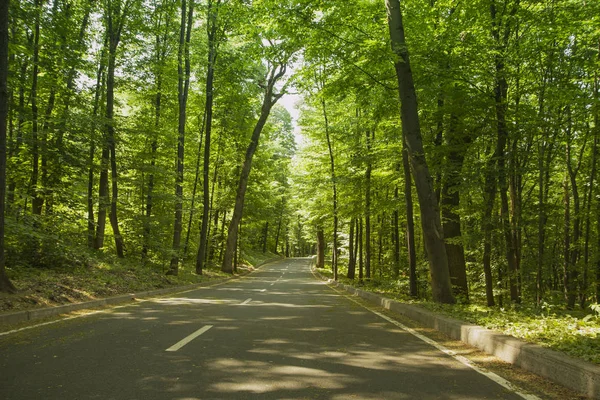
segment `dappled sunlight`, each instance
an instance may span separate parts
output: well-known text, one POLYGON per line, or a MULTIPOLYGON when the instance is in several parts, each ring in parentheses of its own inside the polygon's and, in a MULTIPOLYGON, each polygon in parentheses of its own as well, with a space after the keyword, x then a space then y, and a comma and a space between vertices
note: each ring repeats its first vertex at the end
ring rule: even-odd
POLYGON ((243 392, 258 394, 283 390, 305 390, 309 388, 330 389, 328 390, 343 389, 346 385, 357 382, 352 376, 346 374, 334 373, 321 369, 289 365, 274 365, 268 362, 229 360, 218 359, 212 362, 214 366, 229 369, 236 378, 235 382, 218 382, 210 385, 209 390, 214 392, 225 393, 235 393, 239 396, 243 392), (243 374, 251 370, 252 374, 243 374))
POLYGON ((329 327, 306 327, 308 328, 303 328, 297 329, 298 331, 309 332, 324 332, 333 330, 335 328, 329 327))
POLYGON ((234 303, 238 300, 224 299, 217 299, 195 298, 166 298, 164 299, 158 299, 153 301, 159 304, 176 305, 184 305, 207 304, 225 304, 234 303))
POLYGON ((281 303, 277 303, 269 302, 271 303, 264 302, 254 301, 246 305, 248 307, 272 307, 295 308, 331 308, 332 306, 320 304, 303 304, 281 303))

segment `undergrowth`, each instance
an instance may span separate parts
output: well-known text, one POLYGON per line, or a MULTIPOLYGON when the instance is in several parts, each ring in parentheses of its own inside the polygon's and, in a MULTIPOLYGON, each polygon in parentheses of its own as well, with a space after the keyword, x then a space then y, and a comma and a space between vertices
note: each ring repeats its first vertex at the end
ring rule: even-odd
MULTIPOLYGON (((408 297, 408 285, 406 280, 384 280, 374 279, 361 281, 348 279, 345 275, 345 271, 340 271, 338 278, 339 282, 406 303, 415 304, 437 313, 507 334, 593 363, 600 364, 600 305, 596 304, 591 305, 588 310, 565 310, 563 306, 544 303, 540 308, 523 305, 513 305, 507 308, 495 307, 489 307, 479 304, 460 304, 450 305, 440 304, 425 300, 408 297)), ((317 270, 323 275, 329 278, 333 278, 330 267, 317 270)))

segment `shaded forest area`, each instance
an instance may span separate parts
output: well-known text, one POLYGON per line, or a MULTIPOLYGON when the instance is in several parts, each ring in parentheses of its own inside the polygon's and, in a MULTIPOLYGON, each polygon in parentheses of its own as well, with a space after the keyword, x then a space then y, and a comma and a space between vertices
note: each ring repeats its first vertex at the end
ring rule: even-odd
POLYGON ((4 257, 0 264, 1 290, 15 291, 11 282, 30 269, 70 271, 96 267, 110 253, 140 275, 151 269, 174 276, 182 269, 201 275, 207 268, 231 273, 254 252, 301 256, 317 252, 318 267, 331 266, 333 277, 389 285, 396 292, 441 303, 470 303, 501 307, 523 304, 539 309, 549 306, 588 310, 600 301, 600 200, 598 186, 600 92, 600 3, 575 0, 417 0, 411 1, 253 0, 15 0, 2 2, 2 24, 1 107, 4 163, 2 187, 4 257), (291 114, 277 102, 288 92, 302 97, 296 135, 291 114))

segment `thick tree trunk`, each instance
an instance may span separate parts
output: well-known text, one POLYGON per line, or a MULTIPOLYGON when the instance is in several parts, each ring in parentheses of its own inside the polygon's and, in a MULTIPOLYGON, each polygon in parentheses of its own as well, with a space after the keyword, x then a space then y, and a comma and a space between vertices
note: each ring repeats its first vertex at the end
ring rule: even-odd
POLYGON ((8 22, 9 0, 1 0, 0 3, 0 292, 7 292, 11 293, 16 292, 16 289, 6 274, 5 242, 5 218, 6 172, 7 150, 7 122, 9 98, 7 82, 8 76, 8 46, 9 42, 8 27, 8 22))
POLYGON ((460 215, 458 211, 460 204, 460 193, 462 168, 466 151, 466 139, 458 137, 456 115, 452 114, 450 117, 451 121, 447 136, 447 145, 448 151, 447 155, 446 172, 442 186, 441 203, 443 227, 446 242, 445 246, 448 258, 450 277, 454 294, 460 296, 465 300, 469 299, 468 287, 464 249, 462 242, 461 223, 460 215))
POLYGON ((191 36, 194 2, 193 0, 189 0, 189 9, 186 8, 186 0, 183 0, 181 4, 181 15, 180 38, 178 56, 178 102, 179 106, 178 137, 176 167, 175 198, 174 228, 173 232, 172 251, 173 255, 171 259, 168 275, 177 275, 179 267, 180 247, 181 238, 183 223, 183 190, 184 168, 184 156, 186 111, 190 78, 190 64, 189 47, 191 36))
POLYGON ((420 128, 416 95, 405 37, 399 0, 386 0, 390 36, 393 50, 397 58, 395 64, 399 87, 399 94, 401 103, 402 125, 420 205, 423 236, 429 262, 433 300, 440 303, 455 303, 451 287, 448 266, 448 262, 441 223, 431 175, 425 157, 420 128))
POLYGON ((268 74, 263 102, 261 109, 261 113, 253 131, 252 137, 247 149, 239 181, 234 209, 228 231, 225 253, 221 270, 228 273, 233 273, 233 269, 232 262, 235 251, 235 247, 237 236, 237 227, 241 220, 243 212, 244 201, 253 158, 259 143, 260 136, 272 108, 278 100, 282 97, 283 93, 274 93, 275 84, 282 78, 286 71, 286 64, 280 64, 271 68, 268 74))

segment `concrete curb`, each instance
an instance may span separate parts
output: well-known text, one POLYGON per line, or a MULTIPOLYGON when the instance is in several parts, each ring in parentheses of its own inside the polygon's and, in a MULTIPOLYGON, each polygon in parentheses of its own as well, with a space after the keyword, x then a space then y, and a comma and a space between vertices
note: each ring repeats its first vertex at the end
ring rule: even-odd
POLYGON ((462 321, 435 314, 416 305, 406 304, 342 284, 321 276, 322 279, 366 300, 391 311, 400 314, 420 323, 426 327, 436 329, 453 339, 458 340, 475 347, 502 360, 579 392, 593 399, 600 399, 600 367, 596 365, 534 344, 475 325, 471 325, 462 321))
MULTIPOLYGON (((110 305, 115 305, 133 301, 136 299, 163 295, 182 292, 237 279, 248 274, 244 274, 238 276, 212 280, 195 284, 153 290, 121 295, 78 303, 69 304, 58 306, 40 308, 9 313, 0 314, 0 327, 13 324, 29 321, 33 321, 65 314, 76 311, 87 309, 97 308, 110 305)), ((268 263, 281 259, 281 257, 266 260, 253 267, 256 269, 268 263)))

